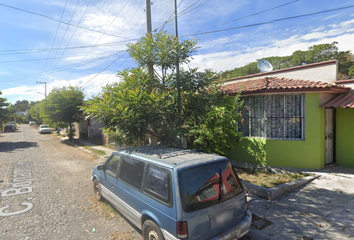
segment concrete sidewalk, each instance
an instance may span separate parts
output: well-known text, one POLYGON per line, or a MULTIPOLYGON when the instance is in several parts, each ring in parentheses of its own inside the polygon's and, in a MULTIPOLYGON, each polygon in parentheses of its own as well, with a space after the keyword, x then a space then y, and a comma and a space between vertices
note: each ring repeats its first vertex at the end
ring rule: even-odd
POLYGON ((290 239, 298 240, 321 239, 354 239, 354 168, 337 166, 333 166, 320 171, 313 172, 322 175, 307 185, 296 190, 274 201, 265 200, 249 195, 250 209, 252 213, 260 217, 258 221, 254 222, 252 227, 248 235, 254 240, 273 239, 279 240, 290 239))
POLYGON ((97 163, 101 163, 105 161, 107 157, 111 155, 115 150, 110 148, 95 144, 91 143, 91 142, 80 139, 74 139, 73 141, 69 141, 68 138, 69 137, 63 137, 62 136, 61 141, 67 142, 66 143, 77 147, 82 149, 84 151, 91 152, 91 151, 81 146, 82 145, 88 146, 91 148, 101 151, 105 152, 105 154, 104 156, 100 156, 96 161, 97 163))

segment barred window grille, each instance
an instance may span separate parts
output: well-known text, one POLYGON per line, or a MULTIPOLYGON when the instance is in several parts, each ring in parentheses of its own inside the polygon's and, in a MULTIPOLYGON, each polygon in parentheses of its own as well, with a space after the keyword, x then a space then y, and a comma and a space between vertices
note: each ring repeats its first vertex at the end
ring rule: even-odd
POLYGON ((244 103, 244 109, 242 110, 243 122, 240 126, 243 136, 264 138, 269 139, 279 139, 300 140, 304 139, 304 114, 303 108, 304 96, 301 94, 289 94, 287 95, 269 95, 251 96, 243 97, 244 103))

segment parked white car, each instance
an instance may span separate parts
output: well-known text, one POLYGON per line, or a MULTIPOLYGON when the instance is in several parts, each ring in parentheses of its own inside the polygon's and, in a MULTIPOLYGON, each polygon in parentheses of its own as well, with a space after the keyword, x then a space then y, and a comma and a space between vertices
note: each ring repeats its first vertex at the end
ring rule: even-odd
POLYGON ((48 125, 40 125, 38 129, 38 133, 42 134, 43 133, 51 133, 51 130, 48 125))

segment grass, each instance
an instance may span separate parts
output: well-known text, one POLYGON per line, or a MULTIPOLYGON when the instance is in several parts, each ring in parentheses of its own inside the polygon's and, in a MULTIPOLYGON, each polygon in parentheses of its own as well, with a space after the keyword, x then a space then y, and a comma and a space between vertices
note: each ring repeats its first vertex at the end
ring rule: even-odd
POLYGON ((77 141, 74 143, 96 154, 100 156, 103 156, 107 154, 104 151, 100 150, 98 150, 96 149, 81 143, 77 141))
POLYGON ((263 170, 247 169, 235 168, 236 171, 238 175, 243 181, 259 186, 267 188, 270 188, 278 186, 282 184, 290 182, 299 179, 303 178, 309 174, 307 174, 286 172, 287 173, 271 173, 265 169, 263 170))

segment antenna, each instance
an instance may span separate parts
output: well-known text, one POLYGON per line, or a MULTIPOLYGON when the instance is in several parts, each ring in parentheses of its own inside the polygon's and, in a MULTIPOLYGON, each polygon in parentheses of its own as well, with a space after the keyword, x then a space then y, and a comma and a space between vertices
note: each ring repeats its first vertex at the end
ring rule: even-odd
POLYGON ((273 70, 273 68, 272 64, 267 61, 268 60, 262 59, 258 61, 257 66, 259 70, 263 73, 265 72, 269 72, 273 70))

